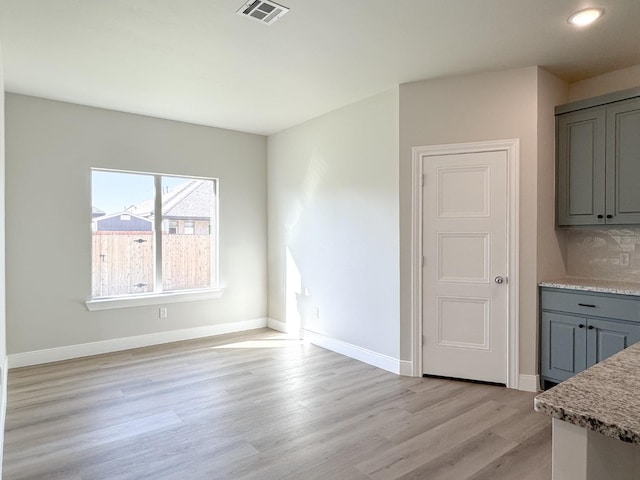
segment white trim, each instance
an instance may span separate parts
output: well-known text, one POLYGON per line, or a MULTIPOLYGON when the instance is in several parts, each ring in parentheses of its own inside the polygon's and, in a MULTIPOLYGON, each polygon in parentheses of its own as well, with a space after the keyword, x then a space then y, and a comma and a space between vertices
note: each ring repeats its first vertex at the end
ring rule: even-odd
POLYGON ((284 333, 289 333, 287 323, 272 318, 268 318, 267 321, 267 327, 274 330, 284 333))
POLYGON ((411 348, 412 376, 420 378, 423 374, 423 357, 422 292, 422 270, 423 266, 422 255, 423 231, 422 227, 423 209, 422 204, 424 176, 421 158, 414 146, 413 150, 412 181, 412 209, 411 226, 412 230, 411 245, 411 320, 412 324, 411 333, 411 348))
MULTIPOLYGON (((153 222, 155 229, 153 233, 154 243, 154 268, 155 290, 151 295, 140 295, 136 297, 127 297, 127 303, 120 303, 121 298, 113 299, 106 298, 102 299, 90 299, 85 303, 89 311, 147 305, 156 305, 164 302, 144 301, 157 295, 178 295, 182 294, 189 295, 178 299, 170 299, 163 303, 168 303, 215 298, 222 296, 223 290, 220 286, 219 272, 220 268, 219 248, 220 240, 220 234, 218 226, 220 218, 219 214, 220 194, 219 178, 211 177, 180 175, 164 173, 114 169, 98 167, 90 167, 91 177, 96 172, 102 172, 141 175, 154 178, 154 211, 162 211, 161 177, 181 178, 187 180, 193 180, 212 181, 214 190, 214 210, 210 223, 216 224, 215 235, 211 235, 211 288, 202 289, 202 292, 211 292, 209 296, 202 294, 198 296, 189 296, 199 291, 195 290, 183 292, 162 292, 162 285, 162 223, 163 219, 161 215, 157 215, 153 222), (93 306, 93 304, 103 305, 102 301, 110 301, 112 306, 93 306)), ((93 199, 93 191, 90 195, 93 199)), ((94 219, 92 218, 91 228, 94 219)))
POLYGON ((289 338, 303 339, 305 333, 299 328, 293 328, 290 323, 288 323, 278 320, 271 318, 267 318, 267 327, 272 329, 286 334, 289 338))
POLYGON ((119 351, 148 346, 193 339, 266 327, 267 323, 266 317, 257 319, 176 330, 160 332, 142 335, 60 347, 8 355, 8 368, 14 368, 40 364, 119 351))
POLYGON ((333 338, 308 330, 304 330, 304 339, 313 344, 329 350, 396 374, 400 374, 401 368, 401 361, 395 358, 376 352, 333 338))
POLYGON ((85 302, 86 307, 90 311, 106 310, 141 306, 160 305, 170 303, 174 303, 221 298, 224 292, 224 289, 209 289, 205 290, 189 290, 174 292, 158 293, 154 293, 142 295, 93 299, 85 302))
POLYGON ((400 360, 399 363, 399 375, 404 376, 413 376, 413 362, 409 361, 400 360))
POLYGON ((522 391, 533 392, 537 392, 540 390, 539 385, 540 384, 539 375, 519 374, 517 389, 522 391))
POLYGON ((478 153, 492 151, 505 151, 507 155, 507 187, 508 209, 507 228, 509 240, 508 281, 507 285, 509 290, 507 336, 506 383, 508 388, 519 388, 519 220, 519 139, 412 147, 412 211, 411 224, 412 228, 411 245, 411 325, 412 349, 411 356, 413 376, 423 376, 422 351, 422 266, 423 194, 423 158, 429 156, 449 155, 467 153, 478 153))

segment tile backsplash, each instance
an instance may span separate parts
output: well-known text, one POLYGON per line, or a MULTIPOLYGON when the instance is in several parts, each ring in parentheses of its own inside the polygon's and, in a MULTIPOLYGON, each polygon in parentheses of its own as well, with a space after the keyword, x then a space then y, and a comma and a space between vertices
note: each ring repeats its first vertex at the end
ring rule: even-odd
POLYGON ((569 229, 567 235, 567 274, 571 276, 635 282, 640 282, 640 228, 611 228, 607 229, 569 229))

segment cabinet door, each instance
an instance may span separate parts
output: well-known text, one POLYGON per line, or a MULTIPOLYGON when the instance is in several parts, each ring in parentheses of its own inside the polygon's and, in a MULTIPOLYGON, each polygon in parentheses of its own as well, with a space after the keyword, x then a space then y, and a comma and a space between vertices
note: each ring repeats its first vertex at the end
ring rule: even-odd
POLYGON ((607 129, 606 204, 607 224, 640 224, 640 99, 633 99, 607 107, 607 129))
POLYGON ((605 168, 606 112, 604 108, 593 108, 565 114, 557 116, 557 166, 558 170, 557 199, 557 222, 559 226, 578 225, 593 225, 605 223, 605 168))
POLYGON ((635 343, 640 341, 640 325, 629 324, 613 321, 588 319, 587 340, 587 367, 592 366, 601 361, 635 343))
POLYGON ((542 312, 541 339, 541 372, 543 376, 556 381, 563 381, 586 368, 586 320, 580 317, 546 312, 542 312))

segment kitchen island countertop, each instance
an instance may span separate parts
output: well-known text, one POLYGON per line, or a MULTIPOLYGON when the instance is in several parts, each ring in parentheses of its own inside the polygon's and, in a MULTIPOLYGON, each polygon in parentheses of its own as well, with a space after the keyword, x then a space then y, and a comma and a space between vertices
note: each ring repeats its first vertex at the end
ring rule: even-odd
POLYGON ((640 445, 640 342, 639 342, 535 397, 534 408, 553 417, 625 442, 640 445))

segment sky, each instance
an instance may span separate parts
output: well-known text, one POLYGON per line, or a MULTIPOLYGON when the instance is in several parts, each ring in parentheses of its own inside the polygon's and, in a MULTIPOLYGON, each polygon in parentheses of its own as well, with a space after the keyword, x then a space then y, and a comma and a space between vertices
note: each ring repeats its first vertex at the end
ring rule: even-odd
MULTIPOLYGON (((152 175, 102 171, 93 170, 92 175, 92 205, 108 214, 124 211, 127 207, 141 203, 154 197, 154 179, 152 175)), ((162 185, 172 188, 190 180, 183 177, 174 177, 162 176, 162 185)))

